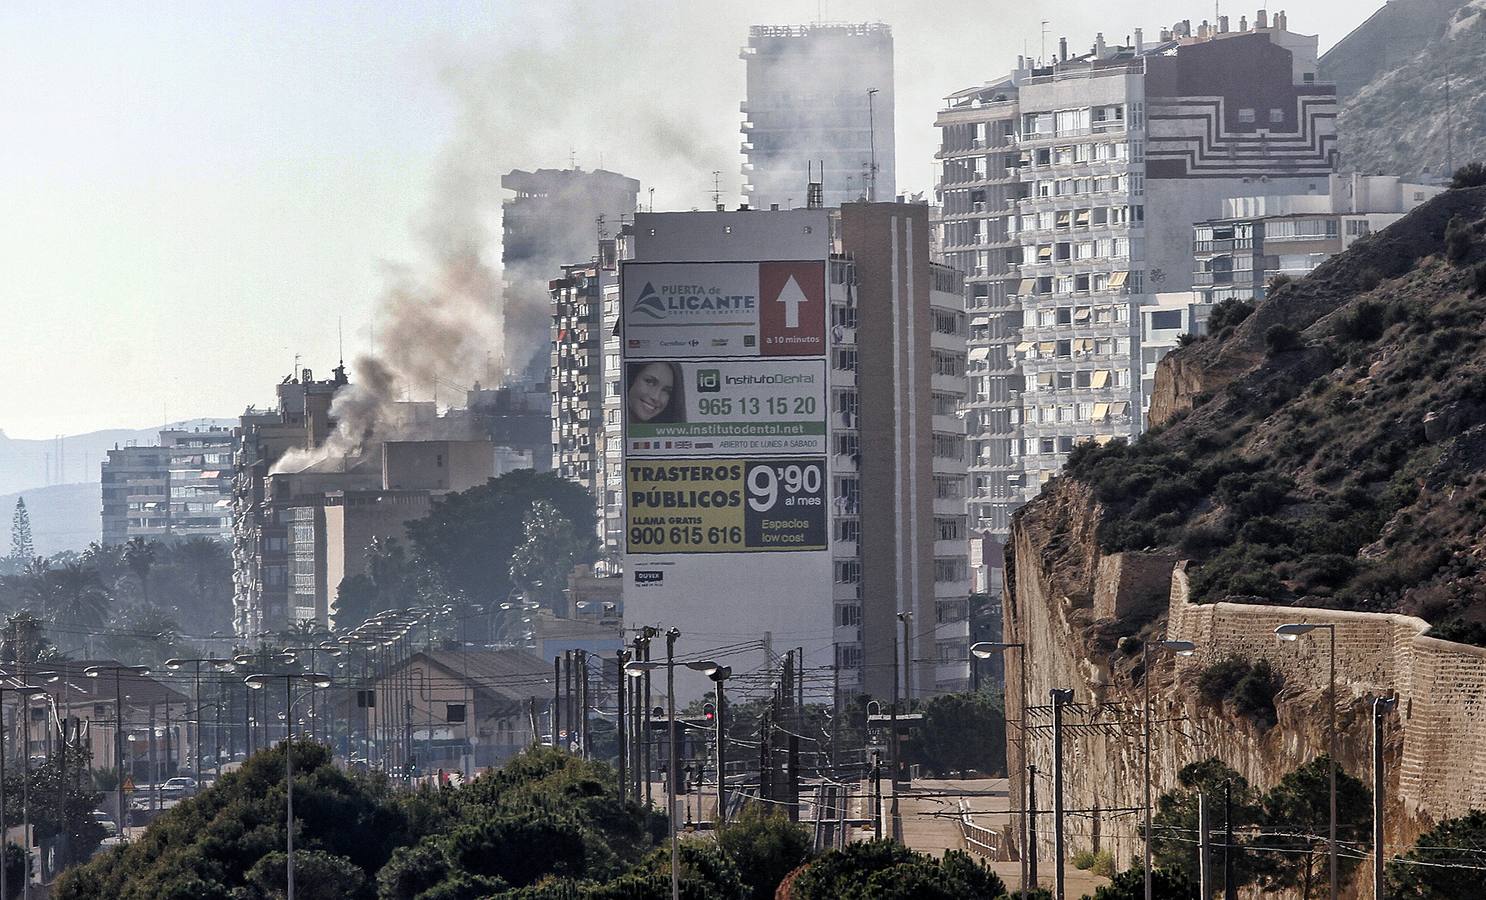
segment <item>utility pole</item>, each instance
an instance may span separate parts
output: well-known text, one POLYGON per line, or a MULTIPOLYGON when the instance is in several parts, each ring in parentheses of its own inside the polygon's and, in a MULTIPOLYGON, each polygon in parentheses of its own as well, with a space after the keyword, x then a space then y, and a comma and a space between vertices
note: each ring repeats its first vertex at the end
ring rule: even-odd
POLYGON ((1232 779, 1224 781, 1224 832, 1223 865, 1224 900, 1236 900, 1236 886, 1234 881, 1233 860, 1234 843, 1232 817, 1232 779))
POLYGON ((554 656, 554 690, 551 717, 552 746, 555 750, 560 747, 560 721, 559 716, 561 704, 562 680, 562 661, 560 656, 554 656))
POLYGON ((1384 864, 1386 859, 1385 850, 1385 776, 1384 741, 1387 712, 1396 706, 1396 698, 1375 698, 1373 708, 1373 868, 1374 900, 1385 900, 1384 864))
POLYGON ((1065 704, 1071 702, 1073 695, 1072 689, 1054 689, 1050 690, 1054 720, 1054 826, 1055 900, 1065 900, 1065 856, 1063 798, 1062 709, 1065 704))
POLYGON ((626 694, 624 667, 629 658, 628 651, 621 649, 616 651, 617 661, 618 681, 616 689, 617 710, 616 725, 616 737, 618 744, 618 776, 619 798, 622 805, 626 801, 627 787, 626 756, 628 749, 625 712, 626 694))
POLYGON ((875 95, 879 92, 875 87, 867 91, 869 106, 869 165, 868 198, 869 202, 876 202, 876 187, 878 167, 875 152, 875 95))
POLYGON ((1198 798, 1199 854, 1199 900, 1210 900, 1211 895, 1210 836, 1210 816, 1206 793, 1199 790, 1198 798))
POLYGON ((1037 767, 1033 765, 1027 765, 1028 777, 1027 781, 1028 789, 1027 799, 1028 811, 1028 835, 1026 852, 1028 865, 1028 879, 1033 891, 1038 887, 1038 850, 1037 827, 1037 806, 1036 787, 1037 767))
POLYGON ((883 838, 882 818, 881 762, 881 756, 879 752, 873 751, 872 758, 871 780, 872 782, 874 837, 877 841, 883 838))

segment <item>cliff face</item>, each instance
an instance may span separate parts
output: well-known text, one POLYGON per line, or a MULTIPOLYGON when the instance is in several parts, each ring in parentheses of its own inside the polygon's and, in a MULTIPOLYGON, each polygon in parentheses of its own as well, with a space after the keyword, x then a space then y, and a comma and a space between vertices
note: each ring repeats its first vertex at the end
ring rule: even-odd
POLYGON ((1077 706, 1065 712, 1066 803, 1070 846, 1110 848, 1124 865, 1140 857, 1143 698, 1146 684, 1139 647, 1164 636, 1194 640, 1200 649, 1190 660, 1157 659, 1150 674, 1155 795, 1173 789, 1181 765, 1217 755, 1262 789, 1326 749, 1326 638, 1279 645, 1272 630, 1286 621, 1327 622, 1336 628, 1340 715, 1338 759, 1351 774, 1369 779, 1370 700, 1391 690, 1400 693, 1399 714, 1387 740, 1390 785, 1389 852, 1400 851, 1432 821, 1486 805, 1486 725, 1468 713, 1486 690, 1486 650, 1424 636, 1434 623, 1453 635, 1486 642, 1486 483, 1486 288, 1475 281, 1486 268, 1486 189, 1451 191, 1262 303, 1224 338, 1202 341, 1167 356, 1158 373, 1153 430, 1133 446, 1081 447, 1064 472, 1017 515, 1008 551, 1004 638, 1027 646, 1026 680, 1014 661, 1007 667, 1009 716, 1028 715, 1026 739, 1013 741, 1011 758, 1038 766, 1039 808, 1050 809, 1051 729, 1048 690, 1073 687, 1077 706), (1269 660, 1281 677, 1274 728, 1201 700, 1195 682, 1204 668, 1232 656, 1269 660))

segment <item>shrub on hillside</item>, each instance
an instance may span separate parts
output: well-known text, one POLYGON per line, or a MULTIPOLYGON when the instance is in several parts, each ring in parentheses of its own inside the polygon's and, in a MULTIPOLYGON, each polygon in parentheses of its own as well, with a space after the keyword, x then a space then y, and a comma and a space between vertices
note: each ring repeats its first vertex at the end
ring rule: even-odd
POLYGON ((1283 324, 1277 324, 1269 327, 1264 334, 1265 343, 1268 353, 1272 355, 1296 349, 1301 345, 1300 334, 1293 328, 1283 324))
POLYGON ((1209 334, 1217 335, 1226 330, 1237 326, 1253 312, 1254 307, 1251 303, 1235 298, 1228 298, 1216 304, 1210 312, 1206 325, 1209 334))
POLYGON ((1464 165, 1455 172, 1452 180, 1451 187, 1456 189, 1486 186, 1486 162, 1480 161, 1474 161, 1464 165))
POLYGON ((1470 226, 1463 217, 1458 214, 1449 219, 1445 233, 1445 246, 1447 259, 1453 264, 1462 264, 1470 254, 1472 243, 1470 226))
POLYGON ((1486 297, 1486 261, 1477 264, 1473 271, 1474 289, 1477 296, 1486 297))

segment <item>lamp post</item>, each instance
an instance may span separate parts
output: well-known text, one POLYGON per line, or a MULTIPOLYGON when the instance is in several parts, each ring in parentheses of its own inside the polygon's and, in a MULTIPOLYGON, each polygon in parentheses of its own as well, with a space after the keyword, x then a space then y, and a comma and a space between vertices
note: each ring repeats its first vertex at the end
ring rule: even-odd
MULTIPOLYGON (((890 808, 893 839, 902 839, 899 800, 900 791, 899 774, 901 763, 900 737, 897 720, 899 701, 899 689, 897 641, 895 639, 893 700, 890 712, 890 757, 892 794, 890 808)), ((903 698, 911 707, 911 656, 909 627, 912 616, 912 611, 897 612, 896 617, 902 626, 902 672, 903 698)))
MULTIPOLYGON (((1024 642, 978 642, 970 647, 971 654, 980 659, 987 659, 996 654, 1004 655, 1008 650, 1018 649, 1019 683, 1019 727, 1022 752, 1021 765, 1026 764, 1028 731, 1027 732, 1026 649, 1024 642)), ((1022 898, 1026 900, 1029 888, 1028 881, 1027 843, 1029 837, 1027 804, 1023 796, 1018 801, 1022 807, 1021 828, 1022 851, 1020 855, 1020 891, 1022 898)))
MULTIPOLYGON (((193 774, 199 791, 201 777, 201 665, 205 664, 214 666, 222 661, 216 658, 172 658, 165 661, 164 667, 175 672, 189 664, 193 669, 193 719, 195 727, 192 737, 193 774)), ((192 723, 188 722, 188 732, 192 723)))
POLYGON ((1179 656, 1191 656, 1197 647, 1193 642, 1180 640, 1143 641, 1142 650, 1142 676, 1144 696, 1143 728, 1144 768, 1143 778, 1144 812, 1144 900, 1153 900, 1152 868, 1152 730, 1151 649, 1155 649, 1179 656))
MULTIPOLYGON (((0 685, 0 852, 4 849, 6 828, 4 817, 4 757, 3 697, 5 693, 19 693, 26 697, 25 715, 29 718, 29 704, 31 700, 47 696, 47 692, 42 686, 20 684, 18 685, 0 685)), ((8 897, 8 890, 6 882, 6 867, 0 863, 0 898, 8 897)), ((27 855, 24 878, 29 885, 29 857, 27 855)), ((0 853, 0 861, 3 861, 3 853, 0 853)))
POLYGON ((664 667, 667 675, 668 753, 668 784, 667 793, 668 819, 670 835, 671 879, 671 900, 679 900, 678 847, 678 836, 676 824, 676 795, 677 759, 674 684, 674 643, 680 635, 679 629, 673 627, 665 632, 667 655, 665 662, 653 661, 633 661, 626 665, 625 673, 631 677, 642 677, 648 672, 664 667))
POLYGON ((1374 861, 1373 870, 1374 900, 1385 900, 1384 865, 1385 860, 1384 847, 1385 779, 1384 752, 1384 737, 1387 713, 1397 705, 1395 697, 1379 697, 1373 701, 1373 833, 1374 861))
POLYGON ((1276 628, 1275 633, 1281 641, 1297 641, 1300 636, 1318 628, 1326 629, 1329 636, 1328 666, 1329 670, 1328 681, 1329 709, 1328 732, 1329 782, 1329 892, 1331 900, 1338 900, 1337 791, 1337 745, 1336 722, 1337 706, 1335 685, 1335 625, 1331 623, 1287 623, 1276 628))
POLYGON ((116 716, 115 725, 115 760, 118 773, 118 792, 117 801, 118 825, 121 835, 126 834, 125 804, 124 800, 126 777, 124 769, 121 673, 128 672, 138 675, 145 675, 149 673, 149 667, 141 665, 134 666, 112 665, 96 665, 84 668, 84 676, 91 678, 98 678, 105 673, 110 672, 114 675, 116 716))
POLYGON ((291 690, 293 681, 300 680, 308 682, 312 688, 328 688, 331 683, 330 677, 320 672, 275 674, 261 673, 247 676, 244 680, 249 689, 261 690, 274 681, 283 680, 285 688, 286 736, 285 743, 286 775, 286 900, 294 900, 295 893, 294 870, 294 835, 292 745, 293 706, 291 690))
POLYGON ((716 799, 717 803, 716 828, 720 831, 726 820, 726 797, 724 776, 725 772, 725 702, 724 683, 732 674, 731 666, 724 666, 712 660, 687 662, 689 668, 701 672, 715 683, 715 763, 717 775, 716 799))
MULTIPOLYGON (((340 657, 344 651, 332 641, 324 641, 317 645, 298 647, 287 647, 282 649, 281 656, 285 661, 297 662, 299 653, 308 653, 310 657, 309 671, 318 671, 316 660, 316 653, 324 653, 331 657, 340 657)), ((312 686, 310 693, 310 700, 311 738, 315 739, 316 705, 315 690, 312 686)))
POLYGON ((1065 900, 1065 862, 1063 805, 1062 708, 1073 700, 1072 689, 1050 689, 1054 720, 1054 843, 1055 865, 1055 900, 1065 900))

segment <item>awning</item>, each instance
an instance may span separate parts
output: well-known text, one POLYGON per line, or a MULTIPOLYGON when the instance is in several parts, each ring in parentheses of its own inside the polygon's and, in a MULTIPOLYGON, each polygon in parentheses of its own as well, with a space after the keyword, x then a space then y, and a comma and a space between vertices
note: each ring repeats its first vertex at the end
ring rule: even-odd
POLYGON ((1038 259, 1051 259, 1052 255, 1052 247, 1049 245, 1045 245, 1038 247, 1038 259))
POLYGON ((1091 308, 1083 307, 1075 310, 1073 318, 1076 321, 1084 322, 1089 320, 1092 312, 1091 308))
POLYGON ((1102 420, 1108 417, 1110 405, 1109 403, 1097 403, 1094 405, 1092 417, 1095 420, 1102 420))
POLYGON ((988 359, 990 352, 990 348, 986 347, 978 347, 969 349, 968 359, 972 361, 979 361, 988 359))
POLYGON ((1106 445, 1113 440, 1113 435, 1096 435, 1093 439, 1095 443, 1101 446, 1106 445))
POLYGON ((1111 289, 1119 288, 1124 286, 1129 272, 1121 271, 1111 274, 1109 279, 1108 286, 1111 289))
POLYGON ((1090 220, 1090 210, 1085 209, 1076 211, 1075 223, 1080 226, 1088 225, 1090 220))
POLYGON ((1034 345, 1032 341, 1022 341, 1015 346, 1015 351, 1019 353, 1025 353, 1032 349, 1034 345))
POLYGON ((218 508, 226 508, 230 506, 231 501, 225 499, 221 499, 215 502, 214 506, 218 508))
POLYGON ((1097 370, 1092 373, 1092 379, 1091 383, 1093 388, 1102 388, 1106 386, 1108 382, 1110 373, 1104 370, 1097 370))
POLYGON ((1039 343, 1038 348, 1040 353, 1051 354, 1055 352, 1056 346, 1055 342, 1049 341, 1039 343))
POLYGON ((1128 414, 1129 404, 1128 402, 1118 402, 1111 405, 1111 414, 1118 416, 1124 416, 1128 414))
POLYGON ((1070 226, 1071 220, 1071 211, 1061 211, 1057 213, 1056 222, 1056 226, 1060 228, 1066 228, 1070 226))
POLYGON ((200 478, 218 478, 221 474, 219 470, 207 470, 200 473, 200 478))
POLYGON ((1074 339, 1073 349, 1077 351, 1092 352, 1094 345, 1093 339, 1087 338, 1074 339))
POLYGON ((1034 278, 1023 278, 1018 287, 1017 294, 1020 296, 1028 296, 1034 294, 1036 281, 1034 278))
POLYGON ((1055 373, 1047 372, 1043 373, 1039 373, 1037 377, 1039 385, 1044 386, 1052 386, 1054 383, 1055 373))

